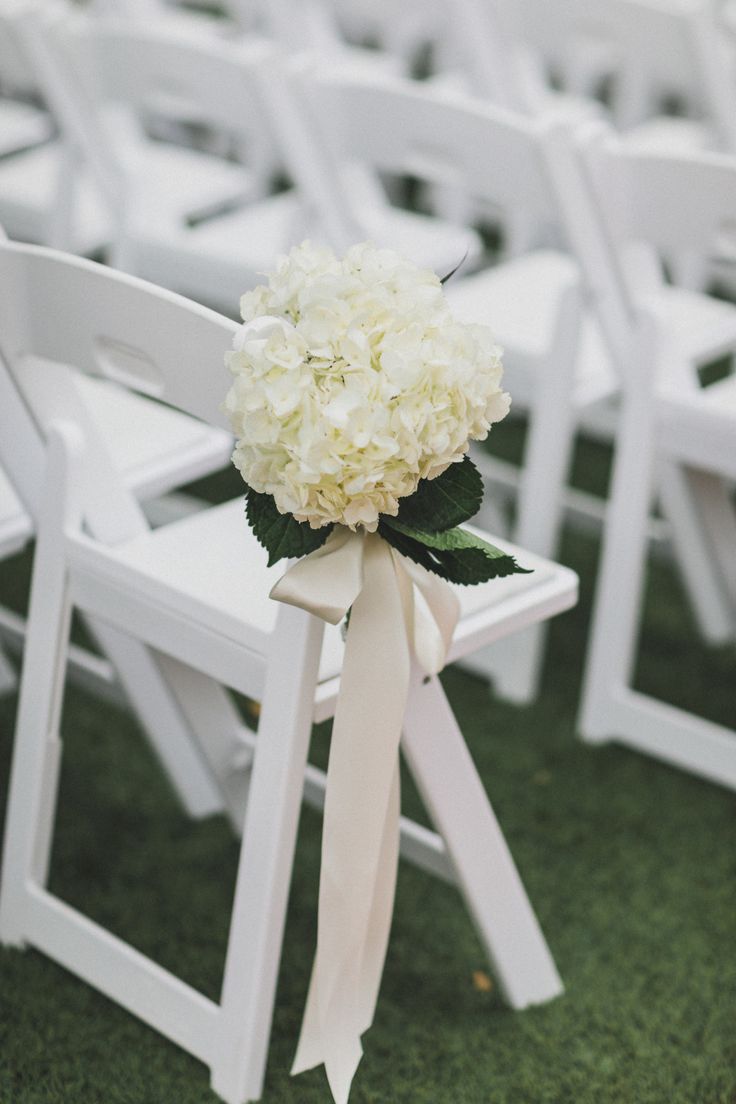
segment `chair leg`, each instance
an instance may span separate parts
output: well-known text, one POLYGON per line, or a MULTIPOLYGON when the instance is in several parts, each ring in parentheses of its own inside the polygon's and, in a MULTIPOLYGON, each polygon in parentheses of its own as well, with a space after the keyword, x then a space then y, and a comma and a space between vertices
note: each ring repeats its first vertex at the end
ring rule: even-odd
POLYGON ((259 1099, 263 1081, 285 917, 311 729, 323 629, 322 623, 289 606, 280 610, 262 704, 248 799, 224 976, 217 1050, 211 1071, 212 1088, 229 1104, 238 1104, 259 1099))
POLYGON ((718 646, 733 640, 736 627, 734 616, 736 577, 734 546, 730 541, 736 537, 734 510, 722 481, 715 476, 683 468, 666 460, 660 468, 660 492, 663 511, 671 524, 675 555, 692 607, 697 624, 706 643, 718 646))
MULTIPOLYGON (((567 483, 575 439, 576 411, 570 397, 564 395, 565 381, 556 378, 551 366, 546 378, 540 382, 539 399, 530 413, 527 442, 519 486, 517 516, 512 539, 521 547, 547 557, 555 557, 563 516, 563 493, 567 483), (561 396, 552 394, 553 385, 561 389, 561 396)), ((538 691, 548 629, 546 622, 540 622, 474 655, 468 665, 474 669, 487 668, 497 694, 504 699, 521 704, 533 701, 538 691)))
POLYGON ((89 618, 87 624, 105 654, 111 661, 122 686, 185 811, 192 817, 199 818, 221 812, 224 804, 222 794, 198 746, 197 734, 188 723, 178 692, 170 684, 163 663, 152 649, 109 625, 89 618))
POLYGON ((17 678, 15 669, 8 658, 4 650, 0 646, 0 697, 4 696, 13 692, 17 686, 17 678))
POLYGON ((425 805, 444 841, 457 876, 457 881, 509 1004, 518 1009, 547 1001, 564 992, 559 975, 515 865, 460 730, 438 678, 424 678, 415 671, 408 701, 402 748, 425 805))
POLYGON ((235 832, 242 833, 249 786, 252 751, 244 736, 243 721, 227 691, 210 677, 183 664, 171 657, 158 653, 155 659, 168 687, 196 739, 196 746, 217 789, 218 810, 224 809, 235 832))
POLYGON ((42 886, 46 883, 54 819, 61 747, 58 730, 62 702, 71 611, 64 554, 62 518, 67 518, 68 456, 58 437, 51 435, 49 447, 49 484, 39 523, 21 687, 5 832, 0 889, 0 941, 6 944, 24 945, 24 893, 29 882, 42 886))
POLYGON ((734 637, 734 615, 728 599, 725 583, 720 573, 716 550, 709 538, 708 526, 704 514, 704 508, 710 508, 712 514, 717 509, 712 486, 715 477, 704 475, 700 478, 670 461, 665 461, 660 465, 659 484, 662 508, 671 525, 673 542, 677 561, 701 635, 706 642, 715 645, 727 644, 734 637))
POLYGON ((733 552, 736 547, 736 509, 728 481, 710 473, 688 469, 685 474, 693 494, 700 507, 703 522, 711 538, 714 558, 720 570, 724 587, 731 604, 732 623, 733 635, 736 634, 736 557, 733 552))
POLYGON ((615 694, 631 683, 640 615, 647 550, 647 530, 652 494, 654 461, 650 415, 645 399, 636 396, 622 408, 611 490, 604 529, 602 557, 599 568, 583 684, 579 722, 580 733, 587 742, 603 742, 613 736, 610 704, 615 694))

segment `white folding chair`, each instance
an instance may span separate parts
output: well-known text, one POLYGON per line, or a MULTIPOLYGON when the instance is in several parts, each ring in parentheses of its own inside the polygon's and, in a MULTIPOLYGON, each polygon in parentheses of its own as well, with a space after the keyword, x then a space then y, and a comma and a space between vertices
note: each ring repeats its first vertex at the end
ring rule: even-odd
MULTIPOLYGON (((304 139, 312 130, 321 143, 319 156, 310 160, 310 178, 302 187, 313 187, 314 201, 343 219, 334 244, 339 248, 348 243, 356 225, 353 198, 331 167, 352 158, 380 172, 407 174, 435 187, 461 187, 470 200, 492 205, 505 219, 520 210, 538 226, 561 228, 561 216, 545 149, 558 133, 550 118, 529 118, 465 96, 444 86, 387 79, 379 81, 339 68, 324 74, 308 64, 292 70, 292 98, 308 114, 294 122, 294 131, 304 139)), ((541 555, 554 556, 562 517, 562 501, 576 428, 583 412, 614 394, 618 385, 605 348, 590 319, 585 326, 575 261, 560 251, 540 249, 465 277, 460 271, 445 287, 454 312, 464 321, 488 324, 504 349, 506 376, 515 407, 529 413, 529 428, 519 489, 515 541, 541 555)), ((470 657, 470 664, 493 677, 497 692, 513 700, 528 701, 536 691, 543 648, 543 635, 540 625, 487 654, 470 657)), ((473 453, 491 485, 500 470, 481 449, 473 453)), ((295 175, 306 162, 305 151, 293 161, 295 175)))
MULTIPOLYGON (((102 21, 59 3, 44 4, 30 3, 14 21, 44 96, 59 125, 64 143, 53 164, 24 163, 7 183, 10 199, 28 219, 51 206, 55 232, 52 240, 82 253, 89 237, 97 248, 108 242, 115 248, 121 239, 120 227, 127 219, 185 226, 226 205, 245 201, 263 193, 265 185, 257 169, 172 142, 150 138, 146 124, 161 106, 191 102, 186 67, 164 70, 164 58, 158 58, 160 79, 156 88, 145 82, 144 60, 125 71, 85 31, 102 21), (74 65, 63 65, 53 60, 39 27, 54 28, 64 39, 64 49, 76 52, 74 65), (41 175, 45 195, 23 202, 24 187, 33 192, 35 179, 30 169, 41 175)), ((6 216, 0 203, 0 213, 13 236, 42 241, 41 234, 16 231, 13 221, 21 218, 12 205, 6 216)), ((161 27, 160 36, 165 42, 174 33, 161 27)), ((260 120, 256 125, 257 134, 263 130, 260 120)), ((4 183, 0 176, 0 200, 4 183)))
POLYGON ((467 63, 473 89, 497 102, 530 114, 552 109, 571 122, 586 121, 595 103, 602 114, 601 89, 606 88, 606 110, 613 124, 621 131, 635 131, 640 142, 650 148, 707 149, 736 150, 732 49, 720 31, 710 0, 509 0, 458 0, 454 30, 467 63), (668 105, 674 100, 680 107, 676 115, 668 105), (552 75, 561 86, 551 86, 552 75))
MULTIPOLYGON (((581 144, 581 161, 599 212, 597 231, 592 225, 587 244, 590 283, 601 318, 618 314, 628 352, 623 406, 580 719, 583 737, 593 743, 613 738, 721 783, 736 787, 736 732, 658 701, 632 687, 647 547, 646 528, 658 465, 664 464, 679 482, 695 519, 684 561, 695 574, 705 571, 718 585, 714 597, 724 621, 724 636, 736 637, 736 521, 731 493, 736 474, 736 377, 732 374, 710 386, 700 387, 696 361, 680 341, 676 326, 677 294, 665 287, 642 287, 625 263, 625 246, 643 243, 665 257, 699 248, 733 232, 736 209, 736 159, 710 153, 688 158, 648 153, 600 134, 581 144)), ((736 350, 736 306, 721 305, 720 324, 712 326, 710 350, 701 349, 701 359, 714 359, 736 350)))
MULTIPOLYGON (((204 737, 192 712, 185 714, 174 698, 165 671, 150 652, 98 623, 88 621, 87 628, 102 650, 101 656, 79 646, 69 646, 69 673, 95 692, 121 697, 133 706, 184 808, 191 816, 204 817, 226 809, 237 828, 242 820, 242 795, 217 776, 194 745, 204 737)), ((113 468, 130 493, 143 502, 164 496, 179 486, 223 467, 228 462, 232 446, 231 435, 131 392, 111 380, 96 380, 74 373, 68 398, 80 419, 89 420, 105 443, 113 468)), ((6 396, 6 462, 0 458, 0 561, 20 551, 34 536, 37 503, 27 484, 25 472, 26 455, 22 439, 16 444, 13 422, 15 396, 6 396)), ((23 651, 27 624, 18 613, 0 606, 0 642, 11 651, 23 651)), ((16 686, 15 672, 4 652, 0 649, 0 693, 8 692, 16 686)))
MULTIPOLYGON (((333 715, 343 646, 338 629, 322 632, 322 624, 299 609, 274 604, 266 597, 281 569, 267 569, 265 554, 246 524, 240 499, 154 531, 145 526, 134 500, 116 477, 93 426, 79 422, 66 399, 68 363, 94 375, 125 375, 130 385, 217 426, 223 423, 222 398, 229 383, 222 358, 236 325, 206 309, 126 275, 37 247, 0 243, 0 276, 6 293, 0 303, 0 323, 6 367, 0 415, 28 445, 23 470, 27 493, 39 502, 38 539, 2 872, 0 939, 39 948, 209 1065, 214 1089, 231 1104, 259 1098, 261 1088, 311 722, 333 715), (166 656, 182 696, 216 727, 221 682, 262 702, 257 738, 244 731, 227 764, 242 767, 252 747, 246 815, 221 1002, 211 1001, 58 899, 46 887, 60 755, 59 723, 68 620, 71 607, 100 618, 166 656), (48 452, 27 412, 41 402, 48 431, 48 452), (19 309, 28 298, 34 310, 19 309)), ((549 999, 562 991, 558 974, 438 679, 415 679, 410 694, 402 747, 438 832, 402 820, 402 850, 415 861, 460 886, 510 1004, 517 1008, 549 999)), ((451 659, 574 604, 577 579, 565 569, 517 549, 530 573, 459 591, 462 614, 451 648, 451 659)), ((319 773, 310 769, 308 792, 320 788, 319 773)), ((9 447, 2 431, 0 453, 9 447)))
MULTIPOLYGON (((122 182, 112 163, 116 153, 90 104, 81 102, 76 80, 93 63, 97 66, 100 98, 142 106, 153 101, 160 105, 175 88, 180 100, 186 100, 200 119, 246 143, 262 137, 271 142, 281 101, 265 91, 276 85, 283 61, 274 45, 251 39, 244 45, 192 41, 191 35, 177 39, 155 27, 97 19, 79 26, 38 18, 33 23, 39 59, 43 58, 49 84, 57 85, 61 121, 77 138, 88 160, 125 210, 118 224, 112 258, 115 265, 230 311, 244 289, 257 283, 259 274, 273 266, 276 256, 305 238, 330 239, 329 215, 317 217, 298 189, 290 189, 258 202, 196 218, 171 217, 160 208, 167 195, 150 182, 145 193, 122 182), (62 105, 62 87, 68 94, 62 105)), ((372 189, 366 198, 367 213, 375 214, 381 241, 397 245, 416 262, 448 270, 469 249, 479 249, 477 237, 460 228, 396 211, 372 189)), ((370 237, 368 230, 357 238, 370 237)))
MULTIPOLYGON (((0 224, 15 238, 52 244, 84 253, 93 252, 101 247, 110 233, 104 210, 87 175, 79 171, 78 162, 70 148, 56 136, 56 125, 51 112, 15 98, 0 99, 0 150, 4 155, 0 161, 0 224)), ((31 0, 15 0, 0 9, 0 83, 12 92, 17 89, 24 98, 38 98, 40 91, 32 62, 24 43, 21 26, 28 11, 37 5, 31 0)))
POLYGON ((54 133, 53 121, 46 110, 30 100, 35 89, 29 83, 29 75, 22 61, 22 53, 12 29, 12 22, 9 17, 14 5, 8 1, 6 17, 0 19, 0 158, 37 146, 48 141, 54 133))
POLYGON ((441 41, 451 39, 450 10, 445 0, 406 0, 399 6, 388 0, 337 0, 333 5, 337 21, 349 40, 353 42, 370 42, 376 44, 388 53, 402 59, 404 72, 411 73, 422 51, 431 45, 435 53, 441 41))

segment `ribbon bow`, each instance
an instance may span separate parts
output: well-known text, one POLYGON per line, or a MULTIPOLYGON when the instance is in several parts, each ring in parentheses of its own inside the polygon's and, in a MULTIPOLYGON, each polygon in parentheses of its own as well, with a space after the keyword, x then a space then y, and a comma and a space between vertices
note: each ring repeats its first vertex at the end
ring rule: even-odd
POLYGON ((294 564, 270 592, 272 598, 304 609, 335 625, 351 610, 327 773, 319 896, 317 947, 303 1022, 292 1074, 298 1073, 324 1062, 335 1104, 347 1103, 351 1083, 362 1055, 361 1036, 372 1024, 389 936, 397 872, 400 810, 398 749, 408 693, 412 653, 428 675, 442 670, 459 613, 458 598, 443 581, 399 554, 379 536, 338 527, 321 548, 294 564))

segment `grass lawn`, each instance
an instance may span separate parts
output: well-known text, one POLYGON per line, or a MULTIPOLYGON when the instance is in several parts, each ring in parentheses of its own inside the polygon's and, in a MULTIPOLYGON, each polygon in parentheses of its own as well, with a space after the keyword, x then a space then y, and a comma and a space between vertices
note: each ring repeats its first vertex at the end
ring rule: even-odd
MULTIPOLYGON (((402 863, 391 943, 378 1011, 350 1102, 358 1104, 735 1104, 736 1081, 736 795, 614 745, 591 749, 576 740, 575 719, 597 551, 595 540, 568 532, 561 558, 581 573, 581 603, 553 625, 542 693, 530 709, 494 702, 484 681, 452 668, 443 678, 565 981, 564 998, 520 1014, 503 1006, 457 892, 402 863)), ((194 824, 184 816, 131 717, 71 689, 63 718, 65 754, 51 888, 209 994, 218 995, 238 846, 221 818, 194 824)), ((0 951, 0 1104, 214 1104, 206 1068, 36 952, 0 951)), ((677 580, 668 564, 656 560, 651 569, 638 680, 641 687, 730 725, 736 715, 735 650, 706 650, 698 641, 677 580)), ((263 1104, 325 1104, 330 1099, 322 1069, 291 1079, 289 1075, 314 948, 320 818, 306 809, 302 818, 263 1104)), ((1 566, 0 599, 23 606, 28 555, 1 566)), ((7 783, 16 698, 0 700, 0 789, 7 783)), ((313 758, 324 760, 328 734, 316 732, 313 758)), ((404 789, 405 811, 420 812, 409 782, 404 789)))

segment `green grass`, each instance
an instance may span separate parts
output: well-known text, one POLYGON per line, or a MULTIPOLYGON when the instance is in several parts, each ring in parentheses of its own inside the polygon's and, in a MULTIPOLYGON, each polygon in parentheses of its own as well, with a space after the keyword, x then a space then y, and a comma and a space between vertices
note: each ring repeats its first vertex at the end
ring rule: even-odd
MULTIPOLYGON (((391 943, 377 1015, 350 1104, 735 1104, 736 1093, 736 800, 733 794, 614 745, 591 749, 575 739, 575 717, 597 549, 592 540, 568 533, 561 557, 581 573, 582 602, 553 625, 542 693, 534 707, 519 709, 492 700, 483 681, 452 668, 444 680, 564 979, 566 995, 546 1006, 515 1014, 503 1005, 496 987, 481 991, 473 974, 488 967, 457 892, 402 863, 391 943)), ((65 753, 52 889, 209 994, 218 995, 238 847, 221 818, 193 824, 183 814, 131 717, 70 690, 63 720, 65 753)), ((0 1104, 204 1104, 214 1100, 204 1067, 36 952, 0 952, 0 1104)), ((734 649, 708 650, 699 644, 674 573, 658 560, 652 565, 638 682, 643 688, 725 723, 734 723, 734 649)), ((302 818, 264 1098, 265 1104, 322 1104, 330 1098, 322 1070, 289 1078, 313 951, 320 829, 320 817, 306 809, 302 818)), ((23 605, 28 556, 2 566, 0 599, 23 605)), ((0 700, 0 779, 7 780, 16 700, 0 700)), ((407 781, 403 807, 417 814, 418 799, 407 781)), ((324 759, 327 733, 315 734, 314 758, 324 759)))

